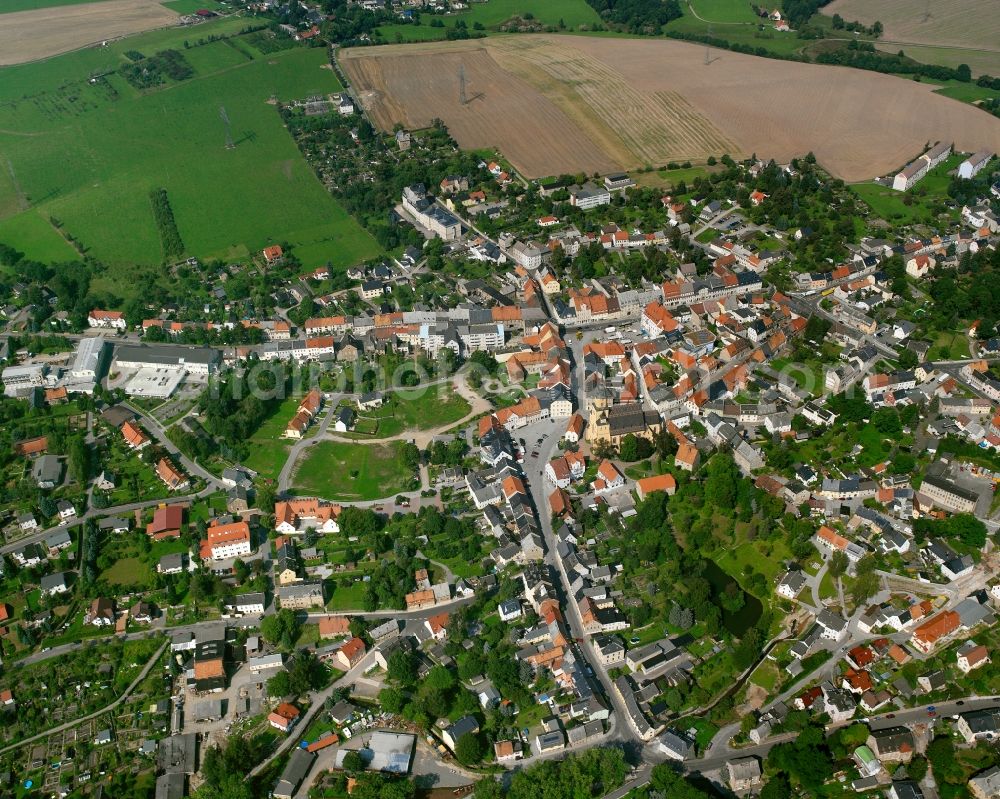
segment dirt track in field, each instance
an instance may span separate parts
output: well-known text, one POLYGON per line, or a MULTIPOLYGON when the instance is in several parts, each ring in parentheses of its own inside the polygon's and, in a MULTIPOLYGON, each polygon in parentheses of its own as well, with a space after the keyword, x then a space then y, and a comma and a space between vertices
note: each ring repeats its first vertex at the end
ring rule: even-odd
POLYGON ((974 48, 986 48, 1000 52, 1000 10, 992 0, 948 0, 931 4, 923 0, 835 0, 821 10, 826 15, 840 14, 846 21, 859 21, 869 26, 877 20, 882 22, 885 39, 907 41, 929 45, 943 45, 974 48))
POLYGON ((0 15, 0 67, 37 60, 80 48, 94 43, 172 24, 179 16, 154 0, 104 0, 106 1, 15 12, 0 15))
POLYGON ((463 148, 497 147, 528 177, 579 171, 598 172, 721 155, 758 155, 784 160, 812 151, 831 173, 846 180, 863 180, 895 170, 937 140, 954 141, 958 150, 1000 149, 1000 121, 975 108, 932 93, 930 85, 848 68, 800 64, 711 50, 711 63, 705 64, 705 48, 675 41, 562 36, 509 36, 485 40, 354 49, 341 53, 342 63, 362 101, 378 125, 389 131, 396 122, 415 129, 441 117, 463 148), (464 66, 470 103, 459 103, 458 66, 464 66))
POLYGON ((820 10, 827 15, 840 14, 846 21, 859 21, 869 26, 877 20, 883 23, 884 33, 878 49, 894 53, 900 50, 920 61, 955 67, 962 63, 969 64, 974 75, 985 73, 995 75, 1000 74, 1000 6, 993 0, 946 0, 932 4, 922 0, 835 0, 820 10))

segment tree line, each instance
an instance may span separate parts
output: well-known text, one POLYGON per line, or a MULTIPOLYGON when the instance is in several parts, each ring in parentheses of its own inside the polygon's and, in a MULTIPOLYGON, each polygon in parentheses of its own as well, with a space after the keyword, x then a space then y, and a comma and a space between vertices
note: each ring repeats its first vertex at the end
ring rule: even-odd
POLYGON ((150 193, 150 200, 156 225, 159 232, 164 259, 169 262, 180 258, 184 251, 184 246, 180 236, 166 190, 162 187, 153 189, 150 193))

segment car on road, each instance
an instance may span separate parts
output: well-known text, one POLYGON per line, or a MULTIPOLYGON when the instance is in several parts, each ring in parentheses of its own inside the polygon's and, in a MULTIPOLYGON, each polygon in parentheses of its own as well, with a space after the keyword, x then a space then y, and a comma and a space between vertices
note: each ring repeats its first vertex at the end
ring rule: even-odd
POLYGON ((954 703, 958 706, 964 706, 965 703, 964 700, 959 700, 954 703))
POLYGON ((530 455, 530 457, 534 458, 538 458, 539 454, 538 451, 532 451, 530 455))
POLYGON ((935 717, 937 714, 935 710, 928 710, 926 714, 930 717, 935 717))
POLYGON ((894 713, 890 713, 885 717, 888 719, 892 719, 896 717, 896 714, 894 713))
POLYGON ((931 705, 927 707, 928 712, 933 711, 935 711, 937 706, 931 705))

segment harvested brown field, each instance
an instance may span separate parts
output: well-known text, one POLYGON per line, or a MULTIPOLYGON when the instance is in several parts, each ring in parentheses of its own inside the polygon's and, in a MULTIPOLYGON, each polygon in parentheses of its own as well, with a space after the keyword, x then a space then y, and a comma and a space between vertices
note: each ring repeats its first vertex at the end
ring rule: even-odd
POLYGON ((784 62, 713 50, 711 63, 705 64, 705 48, 677 41, 561 36, 513 36, 474 41, 352 49, 341 53, 342 63, 363 103, 379 126, 389 131, 396 122, 417 129, 440 117, 465 148, 496 147, 529 178, 574 171, 599 172, 730 154, 742 156, 754 153, 784 161, 812 150, 830 173, 853 182, 888 173, 916 156, 929 141, 950 140, 962 151, 990 147, 1000 151, 1000 120, 968 105, 934 94, 930 85, 848 68, 784 62), (469 103, 459 103, 458 68, 464 65, 469 103))
POLYGON ((934 46, 943 45, 957 47, 984 48, 1000 52, 1000 14, 996 10, 988 11, 983 0, 952 0, 928 5, 924 0, 835 0, 821 10, 828 15, 839 14, 847 21, 856 20, 868 25, 877 20, 883 22, 884 39, 906 41, 934 46))
POLYGON ((543 175, 574 171, 584 165, 588 171, 612 172, 619 166, 555 105, 525 82, 501 69, 486 49, 462 49, 458 51, 408 55, 383 54, 381 48, 375 58, 344 58, 343 64, 365 107, 369 109, 376 124, 388 131, 398 121, 410 128, 427 127, 435 117, 446 121, 452 134, 462 146, 471 149, 499 146, 507 158, 527 175, 543 175), (475 98, 463 106, 459 100, 458 68, 464 66, 467 84, 467 96, 475 98))
POLYGON ((931 5, 924 0, 835 0, 821 10, 826 15, 840 14, 847 21, 857 20, 869 26, 877 20, 883 23, 884 33, 878 47, 889 52, 897 52, 901 49, 918 60, 950 66, 967 63, 975 73, 1000 74, 1000 10, 995 3, 978 0, 949 0, 931 5), (925 45, 918 49, 906 45, 925 45))
POLYGON ((0 23, 0 67, 42 59, 102 41, 169 25, 178 20, 178 15, 154 0, 106 0, 102 2, 52 7, 4 14, 0 23))

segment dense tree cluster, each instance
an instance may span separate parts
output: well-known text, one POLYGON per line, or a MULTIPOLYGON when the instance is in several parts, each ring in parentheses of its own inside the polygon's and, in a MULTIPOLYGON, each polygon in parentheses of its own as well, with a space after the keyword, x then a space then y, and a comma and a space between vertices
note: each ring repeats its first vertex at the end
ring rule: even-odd
POLYGON ((199 396, 198 405, 202 416, 204 428, 218 441, 223 451, 235 459, 242 456, 246 446, 245 442, 260 426, 265 419, 276 410, 290 389, 290 377, 287 364, 276 364, 271 368, 262 370, 250 369, 235 370, 227 375, 225 379, 213 383, 199 396))
MULTIPOLYGON (((571 754, 561 761, 542 761, 515 773, 507 789, 490 777, 477 783, 474 794, 475 799, 579 799, 592 799, 610 792, 623 783, 628 768, 622 750, 615 747, 597 747, 578 753, 571 754)), ((681 794, 666 793, 673 799, 681 794)))
MULTIPOLYGON (((174 81, 184 81, 194 76, 194 70, 181 52, 173 49, 158 51, 154 56, 138 58, 122 65, 118 71, 126 81, 136 88, 142 90, 162 85, 168 78, 174 81)), ((143 55, 132 50, 133 55, 143 55)))
POLYGON ((164 260, 170 262, 179 258, 184 253, 184 246, 180 236, 166 190, 162 188, 155 188, 150 193, 150 200, 156 225, 159 232, 164 260))
POLYGON ((935 537, 953 539, 958 541, 967 546, 979 549, 985 545, 987 538, 987 529, 981 520, 971 513, 958 513, 939 520, 922 517, 914 521, 914 532, 919 541, 935 537))
POLYGON ((678 0, 587 0, 588 4, 596 10, 604 20, 622 29, 637 34, 660 35, 663 25, 682 16, 682 11, 678 0))
POLYGON ((201 775, 204 781, 194 795, 198 799, 257 799, 262 795, 263 787, 247 779, 248 764, 258 763, 266 756, 269 746, 269 737, 263 734, 250 739, 237 735, 232 735, 227 738, 224 747, 217 745, 208 748, 202 758, 201 775))
MULTIPOLYGON (((801 731, 795 740, 775 746, 767 756, 767 765, 769 770, 773 770, 786 777, 788 782, 796 783, 804 792, 816 793, 834 773, 834 764, 822 727, 810 725, 801 731)), ((782 792, 772 791, 771 796, 793 796, 791 792, 782 792)), ((780 775, 777 782, 782 782, 780 775)))
POLYGON ((818 10, 828 4, 831 0, 782 0, 781 8, 785 18, 789 23, 792 28, 802 28, 818 10))
POLYGON ((982 247, 976 254, 966 253, 961 258, 957 270, 940 270, 927 289, 933 301, 925 306, 933 328, 952 330, 961 322, 980 319, 980 337, 995 336, 1000 318, 1000 251, 982 247))

